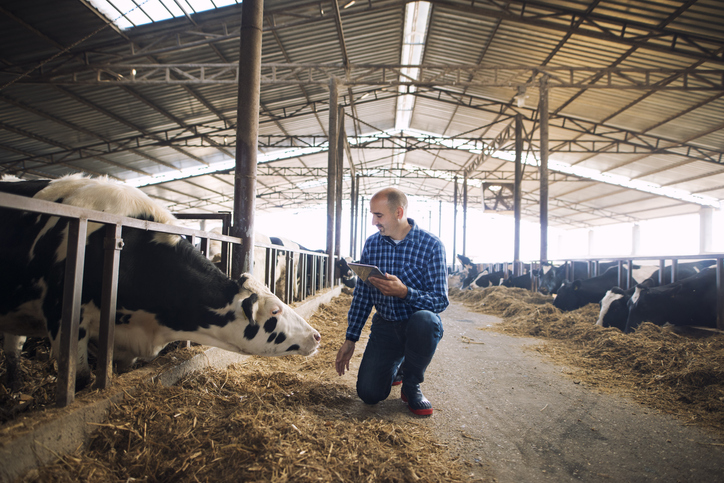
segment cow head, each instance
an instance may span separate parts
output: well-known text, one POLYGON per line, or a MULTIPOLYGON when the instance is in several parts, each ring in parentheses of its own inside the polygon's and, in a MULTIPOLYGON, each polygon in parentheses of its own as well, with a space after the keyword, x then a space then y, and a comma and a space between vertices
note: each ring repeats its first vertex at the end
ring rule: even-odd
POLYGON ((229 323, 215 330, 220 333, 214 335, 218 338, 212 345, 228 350, 250 355, 269 356, 278 356, 298 354, 307 356, 316 353, 321 339, 321 335, 290 307, 285 304, 264 285, 249 274, 244 274, 238 281, 239 290, 233 301, 233 308, 213 309, 213 311, 228 318, 229 323))
POLYGON ((625 331, 626 322, 628 315, 628 303, 629 297, 621 287, 614 287, 609 290, 600 302, 601 307, 598 320, 595 325, 603 327, 615 327, 622 331, 625 331))
POLYGON ((578 291, 581 287, 581 280, 575 280, 572 282, 564 279, 553 302, 554 306, 564 311, 574 310, 578 307, 577 303, 578 299, 578 291))

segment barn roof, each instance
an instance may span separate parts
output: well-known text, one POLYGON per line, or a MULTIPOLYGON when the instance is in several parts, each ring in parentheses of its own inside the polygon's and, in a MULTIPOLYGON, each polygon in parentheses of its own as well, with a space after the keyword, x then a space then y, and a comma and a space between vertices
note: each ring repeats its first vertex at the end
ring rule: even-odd
MULTIPOLYGON (((257 207, 260 211, 325 203, 330 77, 337 79, 346 121, 345 193, 349 193, 352 173, 360 178, 360 194, 366 196, 393 182, 410 194, 449 201, 467 178, 469 203, 480 207, 484 192, 505 203, 506 184, 513 183, 516 115, 521 121, 526 158, 523 187, 523 217, 538 219, 540 129, 538 104, 541 88, 548 88, 550 158, 549 215, 551 225, 583 227, 699 212, 701 206, 720 206, 724 190, 724 14, 719 0, 525 0, 445 0, 411 3, 399 0, 333 1, 266 0, 264 16, 257 207)), ((235 4, 138 26, 121 30, 86 0, 0 1, 0 174, 52 178, 80 171, 129 181, 178 212, 213 212, 231 210, 241 4, 235 4)))

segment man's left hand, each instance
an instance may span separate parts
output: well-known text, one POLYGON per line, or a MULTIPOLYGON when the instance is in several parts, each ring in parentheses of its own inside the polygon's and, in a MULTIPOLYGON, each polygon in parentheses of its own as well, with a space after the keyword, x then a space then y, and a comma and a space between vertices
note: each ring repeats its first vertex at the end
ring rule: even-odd
POLYGON ((373 286, 380 290, 381 293, 386 296, 391 296, 399 298, 406 298, 408 291, 407 287, 398 277, 386 273, 386 278, 376 277, 369 277, 368 280, 373 286))

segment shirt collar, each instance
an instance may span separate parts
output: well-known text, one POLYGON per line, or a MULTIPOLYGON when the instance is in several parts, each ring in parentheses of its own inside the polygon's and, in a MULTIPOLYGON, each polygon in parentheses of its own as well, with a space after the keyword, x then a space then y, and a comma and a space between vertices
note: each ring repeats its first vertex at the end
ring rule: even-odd
MULTIPOLYGON (((403 239, 397 245, 405 243, 417 243, 419 239, 420 229, 416 224, 413 219, 408 217, 407 220, 411 227, 411 229, 403 239)), ((391 244, 395 244, 390 236, 383 236, 381 237, 391 244)))

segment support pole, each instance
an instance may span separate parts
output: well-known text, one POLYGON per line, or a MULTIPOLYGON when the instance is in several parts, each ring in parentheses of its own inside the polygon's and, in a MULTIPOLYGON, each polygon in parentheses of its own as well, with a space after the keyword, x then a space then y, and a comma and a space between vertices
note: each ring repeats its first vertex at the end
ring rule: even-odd
POLYGON ((360 176, 357 174, 355 184, 356 189, 354 201, 355 205, 354 216, 354 247, 353 252, 350 256, 355 260, 357 260, 357 248, 359 245, 359 237, 362 233, 357 229, 359 228, 360 210, 360 198, 359 194, 360 188, 360 176))
POLYGON ((356 225, 355 220, 356 182, 357 181, 354 176, 350 176, 350 241, 349 256, 353 256, 354 251, 355 239, 355 229, 356 225))
POLYGON ((521 212, 522 192, 521 188, 522 178, 522 153, 523 149, 522 128, 522 116, 518 113, 515 120, 515 169, 514 192, 514 221, 515 225, 514 244, 514 276, 518 276, 522 275, 520 267, 520 252, 521 212))
POLYGON ((232 234, 242 239, 241 245, 234 247, 232 259, 232 278, 238 278, 243 272, 253 273, 254 226, 259 110, 263 18, 263 0, 245 0, 242 5, 242 15, 240 32, 239 73, 237 111, 237 138, 234 193, 234 203, 232 234))
MULTIPOLYGON (((335 199, 335 263, 341 259, 341 242, 342 220, 342 207, 343 185, 344 157, 344 142, 345 120, 344 108, 340 105, 338 114, 339 128, 337 134, 337 142, 338 146, 336 154, 337 160, 336 179, 335 190, 336 188, 335 199)), ((339 283, 339 280, 335 280, 335 284, 339 283)))
POLYGON ((453 273, 455 270, 456 262, 456 258, 457 226, 457 216, 458 210, 457 206, 458 194, 458 180, 457 175, 454 179, 454 193, 453 202, 454 208, 453 231, 453 252, 452 261, 453 273))
POLYGON ((334 268, 335 226, 335 208, 337 153, 337 144, 338 120, 338 111, 337 107, 338 103, 338 88, 336 80, 331 77, 329 87, 330 96, 329 101, 329 137, 328 160, 327 199, 327 250, 328 258, 326 278, 327 276, 327 286, 331 288, 333 281, 334 268))
POLYGON ((467 172, 464 173, 463 188, 463 224, 462 247, 462 255, 465 256, 466 254, 466 249, 467 227, 467 184, 467 172))
POLYGON ((540 120, 540 238, 540 257, 542 263, 548 260, 548 188, 549 123, 548 100, 548 88, 547 77, 543 77, 540 86, 539 112, 540 120))

